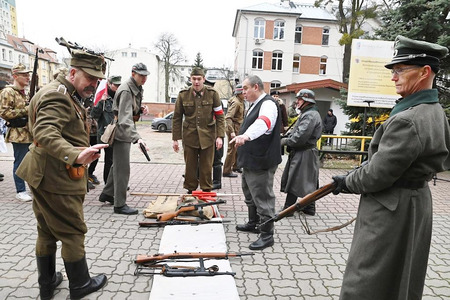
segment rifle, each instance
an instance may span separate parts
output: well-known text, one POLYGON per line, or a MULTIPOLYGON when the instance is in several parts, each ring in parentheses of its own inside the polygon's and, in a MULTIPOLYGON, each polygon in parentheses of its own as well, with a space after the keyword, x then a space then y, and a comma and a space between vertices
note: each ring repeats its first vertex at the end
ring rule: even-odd
POLYGON ((216 197, 235 196, 239 196, 242 194, 234 194, 218 193, 212 192, 196 191, 192 191, 192 194, 186 194, 166 193, 147 193, 131 192, 131 195, 142 196, 193 196, 198 198, 201 199, 205 197, 216 197))
POLYGON ((295 212, 300 210, 310 204, 327 195, 335 190, 336 184, 333 182, 326 185, 311 193, 300 199, 298 199, 296 203, 285 209, 280 212, 270 219, 262 223, 258 227, 260 228, 266 224, 270 222, 276 222, 295 212))
POLYGON ((36 91, 36 87, 38 86, 38 78, 37 74, 38 64, 38 53, 43 53, 45 52, 37 47, 36 46, 36 51, 34 64, 31 81, 30 85, 29 100, 31 100, 34 95, 36 91))
POLYGON ((170 212, 157 215, 157 220, 160 221, 164 221, 171 220, 176 217, 182 212, 184 212, 198 210, 202 207, 207 206, 218 204, 226 203, 226 201, 224 200, 216 200, 218 201, 207 202, 205 203, 187 204, 180 207, 174 212, 170 212))
POLYGON ((104 56, 104 52, 97 52, 93 50, 87 48, 83 46, 82 46, 75 42, 73 43, 69 41, 67 41, 62 37, 58 38, 57 36, 55 39, 58 44, 67 48, 70 54, 72 54, 72 49, 85 51, 86 52, 93 55, 100 56, 111 61, 115 61, 113 60, 115 59, 104 56))
POLYGON ((196 259, 200 258, 205 259, 227 259, 231 257, 235 257, 250 256, 254 255, 254 253, 247 253, 225 252, 176 252, 168 254, 160 254, 160 253, 152 255, 137 255, 135 262, 137 264, 154 264, 159 263, 170 260, 189 259, 196 259))
POLYGON ((141 150, 145 157, 146 157, 147 161, 150 161, 151 160, 149 156, 145 146, 141 143, 139 143, 139 146, 141 150))
POLYGON ((174 220, 164 221, 147 221, 139 222, 139 226, 142 227, 163 227, 169 225, 189 225, 210 224, 218 224, 230 222, 229 220, 199 220, 177 219, 172 219, 174 220))

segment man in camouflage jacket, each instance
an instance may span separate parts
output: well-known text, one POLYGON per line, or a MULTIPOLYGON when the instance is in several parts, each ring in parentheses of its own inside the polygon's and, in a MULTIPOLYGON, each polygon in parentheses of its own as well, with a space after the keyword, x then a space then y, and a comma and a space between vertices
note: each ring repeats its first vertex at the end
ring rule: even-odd
POLYGON ((15 174, 18 167, 28 151, 28 148, 32 141, 32 138, 28 126, 28 108, 29 102, 24 88, 30 84, 30 70, 27 70, 24 64, 18 64, 12 68, 12 74, 14 81, 13 85, 8 85, 1 91, 0 96, 1 107, 0 108, 0 117, 7 121, 8 128, 5 141, 12 142, 14 154, 13 173, 16 190, 16 199, 27 202, 33 200, 27 192, 25 182, 15 174))

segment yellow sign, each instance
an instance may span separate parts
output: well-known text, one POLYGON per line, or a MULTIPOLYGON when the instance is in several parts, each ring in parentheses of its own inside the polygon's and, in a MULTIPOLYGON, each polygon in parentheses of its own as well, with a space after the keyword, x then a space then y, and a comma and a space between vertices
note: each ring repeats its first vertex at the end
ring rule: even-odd
POLYGON ((352 106, 392 108, 399 97, 396 93, 390 70, 385 68, 384 65, 391 61, 394 46, 394 42, 388 41, 354 39, 352 45, 352 52, 350 68, 348 97, 347 101, 347 105, 352 106))

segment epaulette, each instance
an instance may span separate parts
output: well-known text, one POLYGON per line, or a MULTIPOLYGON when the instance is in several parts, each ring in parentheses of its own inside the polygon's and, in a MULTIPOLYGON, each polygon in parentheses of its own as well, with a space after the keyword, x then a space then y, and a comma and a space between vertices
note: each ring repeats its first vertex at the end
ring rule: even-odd
POLYGON ((186 88, 185 88, 179 91, 181 92, 178 93, 183 93, 189 91, 190 87, 186 88))

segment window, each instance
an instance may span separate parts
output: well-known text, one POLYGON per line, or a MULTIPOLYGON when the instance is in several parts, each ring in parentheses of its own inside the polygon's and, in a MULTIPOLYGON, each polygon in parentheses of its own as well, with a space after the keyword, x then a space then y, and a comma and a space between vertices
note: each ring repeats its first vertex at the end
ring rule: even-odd
POLYGON ((324 27, 326 28, 323 28, 322 41, 322 45, 328 45, 329 43, 329 33, 330 29, 328 27, 324 27))
POLYGON ((2 58, 5 62, 6 60, 6 53, 5 49, 2 49, 2 58))
POLYGON ((265 38, 265 20, 261 19, 255 19, 254 26, 254 38, 263 39, 265 38))
POLYGON ((284 39, 284 30, 285 22, 283 21, 275 21, 274 24, 274 30, 273 39, 276 40, 280 40, 284 39))
POLYGON ((252 69, 255 69, 262 70, 263 66, 263 52, 260 50, 255 50, 253 51, 252 62, 252 69))
POLYGON ((302 43, 302 27, 301 25, 297 25, 295 29, 295 41, 293 42, 298 43, 302 43))
POLYGON ((122 53, 122 57, 127 57, 127 52, 122 52, 121 55, 122 53))
POLYGON ((320 68, 319 73, 320 75, 324 75, 326 74, 327 58, 326 56, 322 56, 320 59, 320 68))
POLYGON ((273 52, 272 57, 272 70, 282 70, 282 59, 283 53, 281 52, 273 52))
POLYGON ((137 57, 137 53, 135 52, 131 52, 131 57, 137 57))
POLYGON ((9 61, 11 61, 12 63, 13 59, 13 53, 10 49, 9 54, 9 61))
POLYGON ((298 54, 294 54, 293 59, 293 73, 299 73, 300 71, 300 55, 298 54))
POLYGON ((277 88, 281 87, 281 82, 277 80, 273 81, 270 83, 270 88, 271 90, 277 88))

